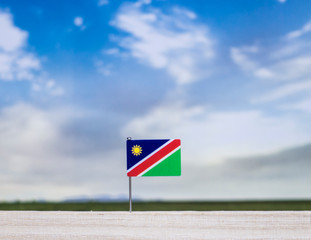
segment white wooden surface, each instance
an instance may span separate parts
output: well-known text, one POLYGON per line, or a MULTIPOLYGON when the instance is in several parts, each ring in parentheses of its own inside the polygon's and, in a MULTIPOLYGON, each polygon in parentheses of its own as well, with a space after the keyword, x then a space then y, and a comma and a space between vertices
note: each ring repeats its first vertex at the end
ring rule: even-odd
POLYGON ((132 212, 131 214, 127 212, 46 212, 24 211, 0 211, 0 239, 6 240, 21 239, 95 239, 186 239, 267 239, 311 239, 311 211, 293 212, 295 211, 283 212, 171 212, 132 212))

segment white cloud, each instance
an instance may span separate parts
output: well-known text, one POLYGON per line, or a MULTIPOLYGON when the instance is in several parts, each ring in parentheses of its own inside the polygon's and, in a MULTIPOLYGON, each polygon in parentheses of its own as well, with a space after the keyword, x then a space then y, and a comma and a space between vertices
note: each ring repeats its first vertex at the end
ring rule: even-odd
POLYGON ((75 17, 73 21, 74 25, 80 29, 82 31, 86 29, 86 25, 84 23, 84 19, 82 17, 78 16, 76 17, 75 17))
MULTIPOLYGON (((286 35, 286 40, 281 39, 271 46, 265 46, 247 47, 244 46, 231 48, 231 58, 246 74, 260 81, 266 88, 270 84, 272 90, 266 90, 266 93, 260 93, 260 96, 256 96, 251 99, 251 102, 256 104, 277 101, 277 108, 290 110, 292 108, 286 108, 281 106, 298 106, 302 102, 307 102, 307 100, 302 99, 306 94, 310 93, 311 65, 311 44, 307 40, 298 39, 298 37, 310 31, 311 29, 311 23, 309 22, 299 30, 290 33, 286 35), (300 97, 300 101, 296 99, 300 97)), ((301 107, 296 109, 302 110, 307 108, 301 107)))
MULTIPOLYGON (((260 79, 270 79, 276 81, 292 81, 297 79, 308 78, 311 74, 311 56, 308 51, 303 54, 296 54, 296 55, 287 57, 283 56, 283 58, 275 58, 276 54, 273 52, 268 54, 264 56, 264 58, 260 55, 258 50, 253 52, 248 51, 245 47, 236 48, 231 48, 231 57, 234 62, 244 71, 260 79)), ((278 54, 285 54, 285 51, 280 50, 276 50, 278 54)))
MULTIPOLYGON (((22 181, 18 184, 20 189, 22 189, 23 181, 28 181, 32 182, 34 177, 29 173, 43 168, 44 165, 51 170, 57 166, 52 164, 62 164, 55 161, 58 157, 55 147, 57 143, 61 138, 59 128, 64 120, 62 117, 65 113, 57 112, 49 112, 38 109, 26 104, 18 104, 13 106, 1 109, 0 116, 0 128, 2 133, 0 137, 0 143, 1 149, 0 153, 1 163, 0 161, 2 178, 6 180, 6 186, 16 185, 16 182, 22 181), (54 161, 48 162, 53 159, 54 157, 54 161)), ((9 198, 11 194, 17 198, 19 194, 10 193, 6 190, 2 195, 2 199, 9 198)), ((23 193, 19 196, 22 197, 23 193)))
POLYGON ((9 12, 5 12, 0 10, 0 27, 1 31, 0 46, 0 50, 6 52, 17 51, 19 50, 26 45, 26 41, 28 37, 28 33, 27 32, 22 30, 15 26, 14 27, 12 16, 9 12))
POLYGON ((97 69, 97 71, 101 74, 105 76, 107 76, 111 75, 112 71, 112 65, 110 64, 104 64, 104 62, 100 60, 96 60, 98 61, 95 61, 95 65, 97 69))
MULTIPOLYGON (((293 37, 291 37, 291 41, 284 41, 282 40, 275 43, 273 49, 266 47, 250 46, 232 47, 230 52, 232 60, 244 71, 260 79, 270 79, 276 81, 294 81, 302 79, 306 80, 311 77, 311 44, 307 41, 299 41, 293 37)), ((311 31, 311 22, 309 22, 298 32, 305 33, 311 31)), ((286 35, 289 36, 293 36, 292 32, 286 35)), ((301 33, 296 36, 301 36, 301 33)))
MULTIPOLYGON (((124 162, 117 159, 122 159, 122 151, 108 149, 102 150, 103 141, 94 149, 97 141, 92 133, 88 136, 88 128, 90 124, 90 117, 94 114, 81 109, 75 109, 67 107, 49 108, 39 108, 29 104, 20 103, 15 105, 0 109, 0 180, 4 183, 0 187, 1 194, 0 201, 21 199, 25 200, 42 199, 59 200, 73 195, 84 194, 90 194, 109 193, 113 194, 122 192, 122 180, 126 187, 126 180, 124 162), (102 185, 102 179, 112 179, 117 176, 118 182, 112 185, 108 180, 106 184, 102 185), (84 125, 74 128, 75 123, 84 118, 88 118, 84 125), (79 136, 82 127, 83 134, 79 136)), ((54 85, 50 81, 49 86, 54 85)))
MULTIPOLYGON (((31 82, 33 90, 38 91, 44 88, 44 86, 49 79, 47 79, 41 65, 42 65, 40 59, 33 53, 27 50, 27 46, 28 32, 21 29, 14 25, 12 16, 9 12, 0 10, 0 32, 1 36, 0 41, 0 80, 5 81, 17 81, 26 80, 31 82)), ((52 88, 45 88, 50 95, 55 95, 57 88, 58 90, 56 95, 60 95, 60 87, 55 86, 52 88)))
POLYGON ((151 4, 152 1, 150 0, 138 0, 138 1, 134 3, 134 6, 138 8, 142 7, 143 5, 147 5, 151 4))
POLYGON ((84 19, 82 17, 78 16, 74 18, 74 22, 73 20, 75 26, 80 28, 81 31, 82 29, 82 31, 86 29, 85 23, 84 25, 83 22, 84 24, 84 19))
MULTIPOLYGON (((49 142, 56 137, 58 133, 57 126, 60 123, 54 121, 62 121, 60 117, 58 118, 51 113, 47 112, 37 109, 30 105, 24 104, 18 104, 13 106, 2 109, 1 114, 0 123, 2 127, 2 132, 1 143, 2 149, 1 154, 5 152, 13 149, 18 145, 21 151, 15 151, 15 154, 21 157, 26 156, 26 153, 30 151, 34 148, 37 150, 35 154, 43 154, 42 149, 51 144, 47 142, 49 142), (2 137, 6 135, 6 138, 2 137)), ((25 169, 23 166, 19 165, 18 167, 25 169)), ((8 156, 1 156, 5 158, 9 157, 8 156)), ((22 163, 26 165, 26 161, 22 163)))
POLYGON ((304 128, 299 126, 295 120, 288 117, 268 117, 259 111, 219 112, 206 111, 202 106, 190 107, 186 107, 181 104, 169 104, 171 105, 158 106, 145 115, 134 119, 127 124, 122 131, 123 138, 130 136, 134 139, 157 138, 181 138, 183 143, 183 161, 187 164, 218 164, 228 158, 248 156, 255 154, 265 154, 291 146, 305 143, 311 140, 310 132, 306 132, 304 128))
POLYGON ((280 106, 280 109, 287 110, 296 110, 305 112, 310 114, 311 112, 311 98, 307 98, 301 101, 295 102, 297 103, 284 104, 280 106))
POLYGON ((272 90, 272 91, 265 94, 253 100, 254 103, 261 103, 274 101, 285 98, 286 97, 298 94, 305 92, 311 94, 311 81, 304 81, 306 82, 301 82, 288 84, 272 90))
POLYGON ((33 54, 25 51, 24 49, 27 45, 28 33, 14 26, 12 16, 9 12, 0 11, 0 30, 1 34, 0 43, 0 80, 12 81, 13 80, 34 80, 34 74, 40 69, 41 65, 39 59, 33 54))
POLYGON ((308 22, 301 28, 297 30, 291 32, 286 35, 286 37, 289 41, 290 40, 301 37, 302 36, 305 34, 309 33, 311 30, 311 21, 308 22))
POLYGON ((79 27, 83 25, 83 18, 81 17, 75 17, 74 20, 74 24, 79 27))
POLYGON ((276 0, 281 3, 285 3, 287 1, 285 0, 276 0))
MULTIPOLYGON (((310 132, 305 131, 300 124, 294 123, 290 118, 268 117, 257 111, 231 112, 208 112, 201 106, 187 107, 182 104, 173 104, 155 108, 145 115, 134 119, 123 128, 123 135, 135 138, 155 138, 180 137, 182 141, 182 156, 183 172, 180 178, 156 178, 133 179, 135 186, 135 197, 163 199, 193 199, 251 197, 263 197, 274 182, 268 179, 265 175, 271 173, 265 167, 269 168, 269 164, 262 166, 260 161, 254 159, 255 163, 261 165, 250 173, 253 165, 249 160, 236 163, 234 157, 244 156, 248 157, 253 153, 268 153, 293 144, 298 145, 310 140, 310 132), (248 187, 257 186, 259 183, 264 191, 245 191, 248 187), (261 177, 258 182, 254 180, 257 176, 261 177), (176 191, 171 191, 173 186, 176 191)), ((1 200, 27 200, 40 199, 59 200, 75 195, 122 194, 127 193, 127 179, 125 171, 124 144, 119 143, 117 148, 107 146, 111 141, 106 132, 101 132, 103 138, 97 138, 99 129, 93 128, 89 118, 93 114, 81 109, 74 109, 65 107, 50 109, 39 108, 28 104, 20 103, 0 110, 0 179, 4 184, 0 184, 1 200), (81 125, 76 123, 83 118, 87 120, 81 125), (110 179, 118 179, 111 183, 110 179), (91 133, 87 130, 91 126, 91 133)), ((305 179, 300 172, 295 173, 278 161, 283 166, 282 171, 292 175, 288 181, 281 179, 283 184, 289 182, 293 179, 305 179)), ((294 186, 295 182, 276 192, 276 196, 281 196, 294 186)), ((283 196, 301 196, 304 192, 299 190, 283 196)), ((54 86, 53 82, 49 82, 48 86, 54 86)), ((296 166, 294 161, 289 167, 296 166)), ((278 169, 274 164, 272 170, 278 169)), ((305 190, 307 184, 300 189, 305 190)))
POLYGON ((109 1, 107 0, 99 0, 98 2, 98 6, 102 6, 110 4, 109 3, 109 1))
POLYGON ((56 85, 55 80, 51 79, 46 82, 45 87, 52 96, 61 96, 65 93, 64 89, 56 85))
POLYGON ((191 19, 196 19, 197 17, 195 13, 191 11, 190 11, 187 9, 178 7, 174 7, 173 9, 174 13, 181 15, 183 15, 188 18, 191 19))
POLYGON ((279 80, 291 81, 304 78, 308 78, 311 74, 311 56, 305 55, 307 56, 298 56, 288 59, 281 60, 273 64, 271 64, 271 67, 267 67, 255 70, 254 74, 260 78, 279 80), (260 71, 261 69, 265 69, 270 74, 262 75, 260 71))
POLYGON ((64 95, 65 91, 64 89, 57 84, 56 83, 54 79, 49 78, 46 76, 37 76, 33 82, 32 83, 32 90, 39 93, 46 94, 46 93, 52 96, 60 96, 64 95))
POLYGON ((210 72, 209 66, 209 62, 214 56, 214 45, 206 26, 201 25, 193 21, 195 14, 185 9, 177 8, 173 9, 173 14, 167 15, 159 10, 149 7, 147 11, 142 8, 142 4, 148 4, 149 2, 137 2, 134 4, 126 4, 117 15, 112 24, 118 28, 130 34, 130 36, 123 38, 120 42, 121 46, 130 50, 132 56, 138 59, 142 62, 158 69, 165 69, 174 79, 179 84, 190 83, 207 76, 207 73, 210 72))
MULTIPOLYGON (((135 193, 148 198, 156 198, 160 195, 168 199, 229 199, 240 198, 244 199, 251 198, 280 198, 306 196, 305 192, 308 187, 306 183, 309 178, 306 172, 295 172, 292 167, 296 165, 297 159, 295 155, 287 158, 284 164, 282 159, 272 163, 256 159, 259 155, 263 159, 274 160, 274 154, 289 147, 303 145, 311 141, 311 130, 310 126, 292 116, 267 116, 263 112, 254 110, 242 111, 215 111, 206 109, 202 106, 187 106, 183 104, 170 101, 155 107, 145 114, 135 118, 128 122, 121 131, 123 139, 130 136, 134 139, 165 138, 180 138, 182 142, 182 176, 177 179, 144 179, 135 183, 135 193), (153 189, 161 189, 161 194, 157 191, 153 189), (174 186, 175 192, 169 191, 174 186), (301 188, 296 188, 297 182, 301 188), (270 175, 274 176, 273 180, 270 175)), ((308 166, 305 162, 302 166, 308 166)))
POLYGON ((252 47, 246 47, 236 48, 234 47, 230 49, 231 59, 245 71, 252 71, 258 67, 256 62, 250 59, 251 58, 247 55, 249 54, 256 53, 258 52, 258 48, 254 46, 250 46, 252 47))
POLYGON ((102 53, 104 54, 111 55, 115 55, 120 53, 120 50, 117 48, 111 48, 109 49, 103 50, 102 53))

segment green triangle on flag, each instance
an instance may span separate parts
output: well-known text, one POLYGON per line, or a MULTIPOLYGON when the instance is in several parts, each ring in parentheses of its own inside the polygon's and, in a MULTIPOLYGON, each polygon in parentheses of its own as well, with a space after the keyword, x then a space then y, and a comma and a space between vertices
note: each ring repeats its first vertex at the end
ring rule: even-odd
POLYGON ((158 164, 142 175, 143 176, 180 176, 181 174, 181 150, 179 149, 171 155, 166 158, 158 164))

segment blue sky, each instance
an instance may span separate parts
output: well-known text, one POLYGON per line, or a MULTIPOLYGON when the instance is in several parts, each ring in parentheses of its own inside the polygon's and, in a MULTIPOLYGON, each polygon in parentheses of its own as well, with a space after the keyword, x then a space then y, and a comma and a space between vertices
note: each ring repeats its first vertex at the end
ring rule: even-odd
POLYGON ((0 182, 1 200, 30 199, 45 199, 58 200, 80 195, 93 196, 104 194, 114 196, 127 195, 127 180, 125 172, 125 139, 129 136, 135 139, 144 138, 182 138, 182 178, 144 178, 134 179, 135 196, 147 199, 207 199, 310 198, 311 164, 311 2, 294 0, 214 1, 111 1, 107 0, 91 1, 0 1, 0 182))

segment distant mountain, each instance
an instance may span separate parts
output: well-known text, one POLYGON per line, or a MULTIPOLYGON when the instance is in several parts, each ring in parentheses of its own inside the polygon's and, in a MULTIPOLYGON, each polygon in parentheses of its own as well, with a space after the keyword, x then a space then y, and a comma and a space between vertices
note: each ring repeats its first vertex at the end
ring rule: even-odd
MULTIPOLYGON (((124 202, 129 200, 129 198, 128 196, 124 194, 116 195, 103 194, 103 195, 88 196, 86 195, 75 196, 64 199, 62 202, 77 202, 75 203, 82 202, 80 203, 93 201, 100 202, 124 202)), ((136 198, 135 198, 134 200, 140 200, 136 198)))

